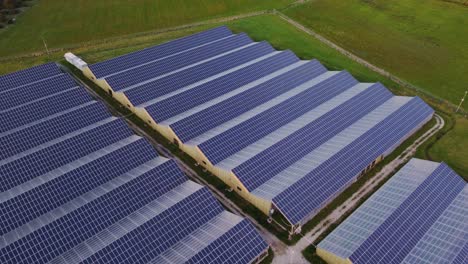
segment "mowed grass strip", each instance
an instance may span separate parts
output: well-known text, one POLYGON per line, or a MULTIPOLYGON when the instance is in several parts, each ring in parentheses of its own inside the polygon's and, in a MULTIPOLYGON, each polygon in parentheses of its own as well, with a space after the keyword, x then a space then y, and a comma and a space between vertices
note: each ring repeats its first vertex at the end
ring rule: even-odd
POLYGON ((285 10, 285 14, 329 39, 344 48, 378 66, 383 68, 438 97, 446 99, 455 104, 459 102, 468 85, 468 7, 439 0, 420 1, 416 0, 346 0, 317 0, 285 10))
POLYGON ((289 5, 294 0, 199 0, 195 1, 189 0, 97 0, 41 0, 24 14, 18 18, 17 24, 5 30, 0 32, 0 56, 10 56, 44 50, 43 38, 51 49, 63 46, 139 32, 152 31, 215 18, 229 16, 275 8, 280 8, 289 5))

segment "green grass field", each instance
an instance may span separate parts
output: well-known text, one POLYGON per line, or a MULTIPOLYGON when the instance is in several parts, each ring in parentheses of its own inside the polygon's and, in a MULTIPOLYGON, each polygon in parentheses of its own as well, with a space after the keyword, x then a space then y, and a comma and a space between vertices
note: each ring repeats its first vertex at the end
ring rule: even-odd
POLYGON ((468 6, 437 0, 418 1, 414 0, 346 0, 315 0, 303 5, 288 9, 285 13, 304 25, 309 27, 346 49, 378 66, 383 68, 436 96, 446 99, 453 103, 457 104, 468 87, 468 6))
POLYGON ((74 0, 70 1, 58 0, 41 0, 23 15, 19 17, 16 25, 0 32, 0 57, 45 50, 44 49, 42 38, 44 38, 49 48, 55 48, 63 46, 145 31, 153 31, 208 19, 287 6, 293 0, 263 0, 259 1, 251 0, 173 0, 169 1, 163 0, 74 0))

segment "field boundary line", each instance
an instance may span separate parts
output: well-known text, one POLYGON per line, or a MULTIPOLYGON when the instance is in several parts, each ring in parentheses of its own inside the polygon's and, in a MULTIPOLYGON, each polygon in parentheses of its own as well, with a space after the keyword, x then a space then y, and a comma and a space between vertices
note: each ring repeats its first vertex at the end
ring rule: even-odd
MULTIPOLYGON (((301 24, 295 20, 281 12, 277 10, 274 10, 273 13, 281 18, 298 29, 314 37, 324 44, 334 49, 346 57, 387 78, 402 86, 410 89, 427 97, 431 99, 436 103, 444 103, 455 112, 456 105, 438 96, 432 94, 423 89, 420 88, 415 85, 408 82, 385 70, 350 52, 309 28, 301 24)), ((468 114, 467 112, 461 109, 460 113, 464 115, 468 114)))

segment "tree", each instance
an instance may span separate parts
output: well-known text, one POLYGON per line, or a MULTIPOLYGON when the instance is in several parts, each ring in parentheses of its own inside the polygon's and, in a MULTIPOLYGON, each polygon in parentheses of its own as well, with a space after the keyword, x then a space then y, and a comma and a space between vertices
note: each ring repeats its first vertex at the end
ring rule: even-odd
POLYGON ((3 0, 3 7, 6 9, 12 9, 16 8, 20 1, 14 0, 3 0))

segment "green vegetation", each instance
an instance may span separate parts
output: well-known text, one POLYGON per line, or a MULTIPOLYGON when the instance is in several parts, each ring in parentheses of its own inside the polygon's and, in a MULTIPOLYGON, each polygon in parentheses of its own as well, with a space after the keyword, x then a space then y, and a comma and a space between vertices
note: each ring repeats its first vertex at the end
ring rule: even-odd
POLYGON ((27 7, 32 5, 35 2, 31 0, 0 0, 0 29, 1 29, 5 27, 10 24, 14 24, 17 16, 27 7))
POLYGON ((270 247, 268 251, 268 256, 262 260, 259 264, 269 264, 273 262, 274 254, 273 250, 270 247))
POLYGON ((468 154, 468 119, 458 116, 451 120, 447 128, 449 129, 446 134, 439 135, 439 140, 434 144, 429 146, 429 150, 426 155, 421 155, 421 158, 426 158, 428 159, 446 163, 468 181, 468 160, 467 162, 468 154))
POLYGON ((396 0, 392 1, 382 0, 365 1, 359 0, 318 0, 288 9, 284 13, 355 54, 426 90, 432 94, 448 100, 453 103, 458 103, 467 87, 468 79, 467 69, 468 61, 468 9, 464 6, 437 0, 430 0, 422 2, 414 0, 396 0))
POLYGON ((309 261, 310 263, 319 264, 327 264, 321 257, 316 254, 316 249, 314 245, 312 244, 311 244, 302 251, 302 253, 305 259, 309 261))
POLYGON ((0 56, 8 56, 37 51, 44 51, 43 38, 50 49, 58 48, 68 45, 74 45, 106 38, 147 31, 153 31, 214 18, 222 17, 282 7, 288 5, 293 0, 272 0, 266 1, 244 0, 200 0, 196 1, 178 0, 167 1, 163 0, 134 0, 130 1, 124 0, 75 0, 71 1, 55 0, 41 0, 17 20, 17 24, 0 33, 0 56))

